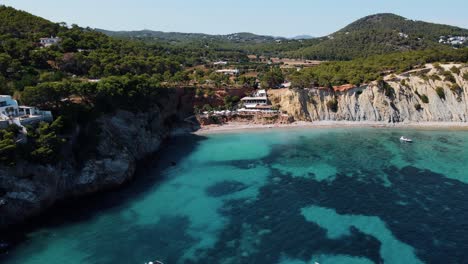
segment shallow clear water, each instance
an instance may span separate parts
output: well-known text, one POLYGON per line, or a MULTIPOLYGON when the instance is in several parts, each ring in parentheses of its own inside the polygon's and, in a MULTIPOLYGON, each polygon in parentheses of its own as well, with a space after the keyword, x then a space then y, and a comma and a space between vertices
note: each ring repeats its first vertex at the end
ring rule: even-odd
POLYGON ((151 169, 144 172, 127 189, 97 197, 81 206, 61 210, 61 214, 48 216, 35 231, 28 234, 26 241, 0 259, 4 263, 40 264, 51 263, 138 263, 158 259, 168 263, 279 263, 284 264, 317 263, 468 263, 468 249, 468 132, 373 129, 304 129, 181 137, 174 139, 151 169), (413 144, 401 144, 398 139, 403 134, 416 140, 413 144))

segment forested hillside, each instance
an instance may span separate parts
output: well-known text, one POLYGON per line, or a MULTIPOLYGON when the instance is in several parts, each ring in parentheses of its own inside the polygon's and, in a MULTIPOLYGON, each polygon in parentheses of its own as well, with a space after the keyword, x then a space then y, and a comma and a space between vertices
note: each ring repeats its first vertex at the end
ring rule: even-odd
POLYGON ((442 47, 443 45, 439 43, 440 36, 468 36, 468 30, 451 26, 410 20, 403 17, 392 14, 377 14, 362 18, 331 35, 322 39, 320 43, 287 53, 292 56, 313 59, 346 60, 354 58, 362 57, 399 51, 418 50, 442 47))
POLYGON ((139 41, 110 37, 93 29, 53 22, 9 7, 0 6, 0 94, 12 95, 23 104, 28 104, 52 111, 56 122, 28 128, 28 145, 17 144, 15 140, 20 132, 16 126, 0 132, 0 163, 13 165, 18 159, 54 164, 60 157, 59 152, 69 133, 79 125, 82 150, 93 144, 92 137, 97 133, 91 123, 101 115, 121 110, 143 112, 151 108, 157 100, 172 90, 164 88, 191 85, 197 87, 197 96, 210 96, 214 91, 203 86, 208 83, 217 88, 233 85, 255 87, 258 79, 268 88, 277 86, 286 79, 292 81, 295 87, 331 86, 350 83, 359 84, 379 79, 384 74, 409 70, 430 62, 447 61, 468 62, 467 48, 456 49, 436 42, 438 35, 460 35, 467 34, 466 30, 453 27, 410 21, 398 16, 385 14, 364 18, 325 39, 295 40, 278 39, 245 33, 212 38, 203 35, 195 34, 167 36, 163 39, 151 40, 154 36, 143 36, 139 41), (313 68, 300 71, 280 69, 280 65, 249 61, 247 54, 266 55, 293 55, 299 57, 341 59, 360 57, 350 61, 332 61, 313 68), (241 71, 240 76, 229 76, 216 72, 212 62, 222 59, 229 61, 231 67, 238 67, 241 71), (56 36, 61 39, 60 44, 47 47, 40 46, 39 38, 56 36), (400 33, 409 35, 402 38, 400 33), (385 55, 374 55, 390 52, 385 55))
POLYGON ((468 63, 468 48, 459 49, 455 49, 444 47, 444 48, 415 51, 397 52, 384 55, 376 55, 365 58, 361 58, 348 61, 337 61, 324 63, 316 67, 303 70, 299 72, 295 72, 288 77, 293 82, 293 86, 297 88, 322 87, 327 87, 338 86, 346 84, 358 85, 381 79, 385 76, 393 73, 397 74, 423 67, 426 63, 445 62, 449 62, 468 63))
MULTIPOLYGON (((401 51, 420 50, 431 48, 439 48, 447 46, 439 43, 441 36, 468 36, 468 30, 456 27, 412 20, 392 14, 376 14, 357 20, 346 27, 328 36, 312 39, 293 39, 277 38, 244 33, 225 35, 192 34, 184 33, 167 33, 156 31, 120 31, 116 32, 99 30, 111 36, 153 43, 169 43, 184 47, 198 46, 216 50, 229 50, 247 54, 326 60, 348 60, 356 58, 401 51)), ((468 41, 464 44, 468 45, 468 41)))
POLYGON ((128 31, 111 31, 103 29, 96 29, 96 31, 101 32, 113 37, 125 38, 137 40, 163 40, 177 42, 187 42, 194 41, 202 39, 209 41, 225 41, 241 43, 244 42, 260 43, 271 42, 277 40, 283 40, 286 38, 277 38, 270 36, 263 36, 245 32, 241 33, 237 33, 225 35, 212 35, 200 33, 190 33, 170 32, 154 31, 150 30, 128 31))
MULTIPOLYGON (((184 67, 199 64, 201 55, 193 50, 175 48, 153 44, 146 44, 114 39, 88 28, 82 28, 76 25, 69 26, 55 23, 9 7, 0 6, 0 94, 12 95, 22 103, 40 107, 52 111, 56 120, 50 126, 46 124, 28 129, 28 145, 15 144, 15 138, 20 131, 14 127, 0 133, 0 155, 2 163, 13 164, 18 158, 45 163, 54 162, 59 158, 58 154, 65 137, 60 136, 72 131, 79 124, 86 128, 98 115, 121 109, 140 111, 148 109, 161 94, 166 93, 168 89, 158 89, 162 82, 179 81, 184 67), (53 45, 49 47, 42 47, 39 43, 40 37, 57 36, 61 38, 60 45, 53 45)), ((91 135, 95 132, 84 129, 82 133, 91 135)))
POLYGON ((285 52, 300 49, 317 43, 316 39, 289 39, 258 35, 250 33, 237 33, 225 35, 213 35, 197 33, 189 33, 165 32, 148 30, 134 31, 112 31, 101 29, 96 30, 112 37, 123 39, 139 41, 147 43, 156 43, 162 45, 170 45, 184 48, 201 49, 223 56, 230 53, 239 57, 245 56, 249 54, 254 54, 272 57, 277 56, 282 56, 285 52))

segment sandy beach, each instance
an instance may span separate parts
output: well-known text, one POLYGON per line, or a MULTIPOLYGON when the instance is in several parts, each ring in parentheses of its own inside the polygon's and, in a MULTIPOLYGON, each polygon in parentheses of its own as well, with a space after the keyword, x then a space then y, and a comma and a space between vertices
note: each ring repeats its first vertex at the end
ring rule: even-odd
POLYGON ((240 132, 250 130, 288 129, 293 128, 315 129, 332 128, 358 128, 362 127, 383 128, 395 128, 428 129, 464 130, 468 131, 468 122, 414 122, 394 123, 363 121, 318 121, 314 122, 298 121, 290 124, 271 124, 267 125, 246 123, 242 122, 232 122, 221 125, 214 125, 204 126, 193 133, 198 135, 218 133, 240 132))

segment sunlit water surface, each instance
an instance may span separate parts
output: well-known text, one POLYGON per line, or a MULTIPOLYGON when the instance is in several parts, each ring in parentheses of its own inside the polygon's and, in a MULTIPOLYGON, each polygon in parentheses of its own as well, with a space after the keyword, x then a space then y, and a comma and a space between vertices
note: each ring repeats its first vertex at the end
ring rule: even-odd
POLYGON ((39 264, 68 263, 140 263, 157 259, 167 263, 279 263, 284 264, 321 263, 365 264, 372 263, 468 263, 468 131, 434 131, 375 129, 312 129, 306 130, 283 130, 179 137, 171 141, 151 168, 141 173, 136 181, 126 189, 100 196, 80 207, 61 211, 27 235, 27 240, 0 259, 3 263, 39 264), (416 140, 413 144, 400 143, 399 137, 403 134, 416 140))

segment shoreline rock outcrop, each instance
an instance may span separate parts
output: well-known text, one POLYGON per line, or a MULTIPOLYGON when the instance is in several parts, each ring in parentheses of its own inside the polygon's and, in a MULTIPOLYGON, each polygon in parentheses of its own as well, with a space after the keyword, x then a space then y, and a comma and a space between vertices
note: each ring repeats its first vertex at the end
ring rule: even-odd
MULTIPOLYGON (((420 74, 414 72, 386 78, 384 82, 375 82, 343 91, 335 91, 327 89, 318 89, 314 88, 304 89, 288 89, 272 90, 268 91, 271 102, 285 112, 294 117, 295 120, 308 121, 375 121, 392 123, 411 122, 468 122, 468 82, 463 75, 468 73, 468 67, 457 66, 461 68, 459 73, 450 73, 456 82, 443 80, 447 77, 434 68, 422 69, 420 74)), ((453 65, 443 65, 443 70, 447 73, 453 65)))
POLYGON ((58 164, 52 165, 33 164, 21 160, 13 167, 0 167, 0 198, 2 202, 0 206, 0 230, 22 222, 41 213, 58 201, 73 197, 83 196, 118 187, 133 178, 136 170, 137 162, 158 151, 164 140, 169 137, 173 127, 178 125, 178 122, 191 113, 192 109, 190 105, 194 93, 183 90, 177 90, 164 99, 164 105, 157 104, 149 111, 142 113, 134 113, 126 111, 120 111, 100 117, 96 122, 100 131, 96 148, 92 155, 79 163, 70 150, 71 146, 62 154, 66 156, 58 164))
MULTIPOLYGON (((143 113, 136 113, 121 111, 100 117, 96 122, 100 131, 94 154, 79 161, 73 155, 71 146, 63 154, 65 158, 56 165, 41 165, 19 161, 15 167, 0 166, 0 230, 19 223, 41 213, 58 201, 73 197, 91 194, 120 186, 133 178, 138 161, 158 151, 162 143, 171 133, 173 126, 192 114, 196 99, 195 90, 175 89, 168 96, 155 103, 152 109, 143 113)), ((268 96, 271 102, 287 115, 280 114, 275 116, 238 116, 222 117, 214 123, 237 122, 247 122, 261 124, 281 124, 295 121, 369 121, 395 123, 416 122, 468 122, 468 67, 457 66, 460 71, 447 74, 453 65, 442 65, 443 69, 432 67, 395 76, 389 76, 383 81, 370 83, 362 86, 336 91, 328 89, 290 89, 268 90, 268 96)), ((203 125, 209 125, 215 121, 208 118, 198 121, 203 125)))

